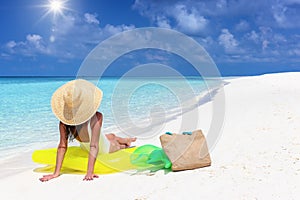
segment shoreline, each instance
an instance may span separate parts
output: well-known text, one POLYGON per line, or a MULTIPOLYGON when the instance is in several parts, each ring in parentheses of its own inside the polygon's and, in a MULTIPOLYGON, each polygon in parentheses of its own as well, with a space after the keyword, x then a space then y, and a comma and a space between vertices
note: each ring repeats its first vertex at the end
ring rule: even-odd
MULTIPOLYGON (((126 173, 120 173, 100 176, 100 178, 90 182, 82 182, 82 175, 64 175, 54 180, 44 183, 37 181, 43 175, 32 171, 39 166, 35 163, 25 164, 29 169, 21 170, 16 174, 7 175, 3 173, 0 177, 0 186, 3 190, 1 196, 5 199, 59 199, 64 198, 79 199, 83 198, 94 199, 110 199, 114 198, 131 199, 165 199, 169 198, 178 199, 190 198, 195 199, 205 198, 210 199, 297 199, 300 194, 300 187, 297 183, 300 175, 300 134, 300 114, 299 105, 300 95, 300 72, 269 74, 259 76, 243 77, 224 80, 230 83, 224 86, 226 99, 225 120, 222 129, 222 133, 216 145, 211 151, 212 166, 198 169, 179 172, 171 172, 166 174, 161 170, 153 174, 130 175, 126 173)), ((208 102, 196 108, 200 111, 197 128, 201 129, 205 135, 210 129, 212 103, 208 102)), ((175 132, 181 127, 181 118, 177 117, 167 122, 160 132, 168 131, 175 132)), ((158 138, 140 140, 136 145, 148 143, 156 145, 160 145, 158 138)))

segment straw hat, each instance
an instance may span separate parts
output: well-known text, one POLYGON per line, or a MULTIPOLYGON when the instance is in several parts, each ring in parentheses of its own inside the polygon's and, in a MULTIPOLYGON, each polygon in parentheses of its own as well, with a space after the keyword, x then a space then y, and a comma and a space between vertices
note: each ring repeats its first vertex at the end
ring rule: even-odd
POLYGON ((95 114, 99 107, 102 99, 103 94, 101 90, 92 83, 82 79, 78 79, 66 83, 59 88, 54 92, 52 96, 51 103, 52 110, 55 115, 59 120, 65 124, 70 125, 78 125, 83 123, 87 121, 95 114))

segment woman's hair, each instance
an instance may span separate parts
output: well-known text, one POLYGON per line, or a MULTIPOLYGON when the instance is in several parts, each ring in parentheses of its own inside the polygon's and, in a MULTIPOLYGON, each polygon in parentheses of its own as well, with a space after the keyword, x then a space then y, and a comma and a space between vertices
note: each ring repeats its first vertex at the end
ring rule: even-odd
POLYGON ((81 126, 75 126, 69 125, 65 125, 67 133, 67 139, 69 139, 69 141, 73 141, 78 135, 79 130, 80 132, 81 126))

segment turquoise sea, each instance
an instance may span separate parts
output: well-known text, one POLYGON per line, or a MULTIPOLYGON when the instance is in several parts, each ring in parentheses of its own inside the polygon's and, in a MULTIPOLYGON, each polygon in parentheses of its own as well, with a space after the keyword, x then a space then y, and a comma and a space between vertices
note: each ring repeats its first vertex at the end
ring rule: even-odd
MULTIPOLYGON (((50 104, 52 93, 59 87, 68 81, 75 79, 71 77, 12 77, 6 78, 2 77, 0 80, 0 131, 0 159, 11 157, 25 151, 42 148, 59 140, 58 121, 52 113, 50 104)), ((127 78, 123 79, 115 77, 106 77, 99 80, 95 78, 86 78, 103 90, 104 96, 99 111, 104 114, 103 132, 107 133, 117 131, 131 123, 138 127, 151 126, 151 117, 169 116, 170 117, 178 115, 182 112, 183 103, 193 97, 203 94, 207 91, 206 84, 200 77, 185 77, 184 79, 172 78, 127 78)))

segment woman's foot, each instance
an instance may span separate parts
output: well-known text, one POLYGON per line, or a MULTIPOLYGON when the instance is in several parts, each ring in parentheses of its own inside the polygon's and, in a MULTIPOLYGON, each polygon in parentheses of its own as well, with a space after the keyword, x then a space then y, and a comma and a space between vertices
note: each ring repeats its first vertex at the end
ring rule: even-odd
POLYGON ((119 144, 116 140, 111 140, 110 143, 109 153, 112 153, 118 151, 122 149, 124 149, 127 147, 124 145, 119 144))
POLYGON ((137 138, 135 137, 133 138, 126 138, 126 146, 129 147, 130 147, 132 142, 135 142, 137 138))
POLYGON ((121 149, 124 149, 130 147, 132 142, 135 142, 137 138, 136 137, 132 138, 123 138, 119 137, 112 133, 108 134, 106 136, 108 139, 110 143, 110 146, 109 153, 112 153, 117 151, 121 149))

